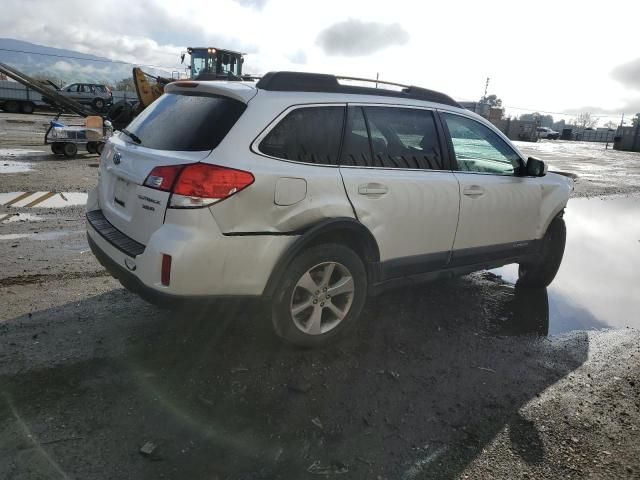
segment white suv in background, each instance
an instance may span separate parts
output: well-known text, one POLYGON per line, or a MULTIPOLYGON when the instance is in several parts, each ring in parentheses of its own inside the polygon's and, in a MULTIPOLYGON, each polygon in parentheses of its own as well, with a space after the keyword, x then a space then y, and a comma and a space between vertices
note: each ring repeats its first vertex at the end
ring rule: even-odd
POLYGON ((522 286, 544 287, 553 280, 564 253, 565 229, 562 217, 573 183, 564 176, 548 173, 542 161, 524 158, 505 136, 482 118, 462 108, 445 94, 411 86, 397 90, 357 86, 331 75, 272 71, 256 83, 179 81, 166 86, 165 94, 134 120, 128 128, 110 138, 102 154, 98 186, 90 194, 87 209, 88 242, 97 258, 124 286, 155 302, 234 296, 257 296, 269 300, 276 333, 299 345, 318 345, 336 336, 356 320, 368 296, 389 288, 518 262, 522 286))
POLYGON ((546 127, 539 127, 537 128, 538 136, 539 138, 546 139, 555 140, 559 139, 560 135, 560 133, 550 128, 546 127))

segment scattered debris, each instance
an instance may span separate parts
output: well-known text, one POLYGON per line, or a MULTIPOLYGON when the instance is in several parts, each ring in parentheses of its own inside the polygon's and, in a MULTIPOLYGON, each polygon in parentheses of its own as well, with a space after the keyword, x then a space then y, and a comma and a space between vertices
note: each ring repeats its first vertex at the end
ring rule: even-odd
POLYGON ((349 469, 347 465, 339 461, 333 462, 329 465, 324 465, 319 461, 315 461, 308 467, 307 471, 312 474, 317 475, 322 475, 343 474, 348 473, 349 469))
POLYGON ((157 447, 157 445, 151 441, 147 441, 139 450, 139 453, 143 455, 144 456, 151 456, 157 447))
POLYGON ((392 379, 397 380, 399 379, 400 375, 399 373, 391 370, 388 370, 387 373, 387 375, 391 377, 392 379))
POLYGON ((311 423, 312 423, 317 427, 322 430, 324 428, 322 423, 318 417, 311 419, 311 423))
POLYGON ((492 373, 496 373, 496 371, 494 369, 486 367, 476 367, 480 370, 486 371, 492 373))
POLYGON ((292 391, 298 393, 306 393, 310 390, 312 386, 310 383, 306 382, 291 382, 287 384, 287 388, 292 391))
POLYGON ((249 371, 249 369, 245 367, 235 367, 231 369, 231 373, 244 373, 249 371))
POLYGON ((71 436, 73 437, 68 437, 52 440, 40 442, 40 445, 46 445, 75 440, 80 440, 84 438, 85 437, 79 436, 71 436))

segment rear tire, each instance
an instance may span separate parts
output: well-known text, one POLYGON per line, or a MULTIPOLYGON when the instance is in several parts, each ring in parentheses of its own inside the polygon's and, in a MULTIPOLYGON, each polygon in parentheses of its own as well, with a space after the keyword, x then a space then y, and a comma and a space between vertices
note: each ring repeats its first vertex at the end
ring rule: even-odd
POLYGON ((78 148, 77 150, 77 145, 72 143, 64 143, 63 150, 64 155, 68 158, 72 158, 77 154, 78 148))
POLYGON ((537 260, 520 263, 519 268, 519 278, 516 285, 528 288, 543 288, 548 286, 552 282, 556 275, 562 261, 566 242, 566 228, 564 220, 560 217, 556 217, 549 226, 542 240, 541 253, 537 260))
POLYGON ((23 113, 28 114, 32 114, 34 111, 34 104, 30 102, 22 102, 20 106, 22 114, 23 113))
POLYGON ((367 277, 365 267, 361 259, 353 250, 338 244, 324 244, 309 248, 295 257, 286 270, 274 295, 272 307, 272 320, 277 335, 295 345, 306 347, 315 347, 325 344, 341 334, 356 322, 366 301, 367 291, 367 277))
POLYGON ((93 153, 91 154, 97 153, 97 143, 95 142, 88 142, 86 146, 86 149, 88 153, 93 153))
POLYGON ((51 150, 53 154, 59 155, 64 153, 64 144, 59 142, 55 142, 51 144, 51 150))
POLYGON ((5 102, 3 109, 8 113, 18 113, 20 109, 20 105, 17 101, 13 100, 10 100, 5 102))
POLYGON ((93 100, 92 104, 93 106, 96 111, 102 111, 103 107, 104 109, 105 104, 104 100, 100 98, 97 98, 93 100))
POLYGON ((104 148, 104 142, 99 142, 96 147, 96 152, 100 157, 104 148))

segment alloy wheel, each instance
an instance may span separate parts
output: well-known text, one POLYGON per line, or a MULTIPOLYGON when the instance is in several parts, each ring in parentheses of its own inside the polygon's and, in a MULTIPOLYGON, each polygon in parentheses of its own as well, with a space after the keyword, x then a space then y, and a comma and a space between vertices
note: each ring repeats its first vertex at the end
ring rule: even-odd
POLYGON ((293 290, 290 306, 290 313, 296 327, 301 331, 310 335, 318 335, 323 334, 337 327, 348 314, 354 298, 355 286, 352 274, 344 265, 336 262, 324 262, 311 268, 300 277, 293 290))

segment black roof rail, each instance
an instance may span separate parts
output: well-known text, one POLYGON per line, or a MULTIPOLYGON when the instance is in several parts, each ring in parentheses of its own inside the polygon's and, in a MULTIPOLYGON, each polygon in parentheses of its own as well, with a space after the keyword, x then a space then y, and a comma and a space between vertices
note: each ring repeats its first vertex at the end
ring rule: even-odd
POLYGON ((288 91, 311 92, 340 93, 386 96, 422 100, 462 108, 457 102, 447 95, 439 92, 419 87, 384 81, 354 77, 338 76, 328 74, 282 71, 266 73, 255 86, 260 89, 271 91, 288 91), (347 80, 374 83, 376 87, 370 87, 340 84, 339 80, 347 80), (377 84, 389 85, 400 87, 401 91, 384 88, 376 88, 377 84))

